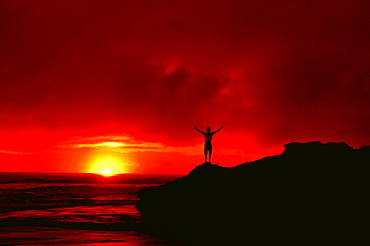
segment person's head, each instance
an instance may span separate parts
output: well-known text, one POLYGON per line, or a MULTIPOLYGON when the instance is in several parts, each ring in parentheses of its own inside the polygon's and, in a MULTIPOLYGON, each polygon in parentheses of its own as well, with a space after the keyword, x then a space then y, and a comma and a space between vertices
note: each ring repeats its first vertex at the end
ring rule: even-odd
POLYGON ((206 129, 207 132, 210 132, 211 130, 210 126, 209 128, 208 126, 206 129))

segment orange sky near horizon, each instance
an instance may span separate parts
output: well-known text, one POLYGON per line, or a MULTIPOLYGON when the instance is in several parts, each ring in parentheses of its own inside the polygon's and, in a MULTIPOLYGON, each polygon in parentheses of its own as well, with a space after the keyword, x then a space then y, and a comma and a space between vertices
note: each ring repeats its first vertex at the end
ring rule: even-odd
MULTIPOLYGON (((0 171, 5 172, 12 172, 16 171, 29 172, 86 172, 99 173, 107 169, 119 173, 144 173, 167 174, 188 174, 195 166, 204 162, 203 151, 203 136, 196 132, 193 128, 189 128, 189 134, 194 134, 196 140, 185 146, 167 146, 161 143, 147 142, 136 140, 126 135, 92 135, 97 129, 79 136, 77 132, 48 132, 40 129, 12 132, 2 135, 3 142, 1 146, 0 157, 3 164, 0 171), (108 162, 113 162, 111 166, 108 162)), ((213 158, 214 162, 224 166, 234 166, 247 161, 252 161, 263 157, 267 155, 280 154, 284 148, 271 148, 264 153, 258 152, 258 148, 250 146, 250 154, 243 150, 247 143, 234 143, 232 147, 221 143, 227 140, 227 129, 226 136, 220 132, 214 138, 214 151, 213 158)), ((112 125, 101 128, 104 129, 113 129, 112 125)))
POLYGON ((355 149, 370 144, 370 33, 369 2, 364 0, 342 1, 287 1, 194 0, 178 1, 61 0, 47 1, 8 0, 0 3, 0 171, 49 172, 121 172, 185 174, 203 162, 203 136, 194 130, 194 126, 204 130, 208 125, 214 130, 224 126, 214 137, 212 162, 226 167, 282 153, 285 144, 292 142, 323 141, 346 142, 355 149))

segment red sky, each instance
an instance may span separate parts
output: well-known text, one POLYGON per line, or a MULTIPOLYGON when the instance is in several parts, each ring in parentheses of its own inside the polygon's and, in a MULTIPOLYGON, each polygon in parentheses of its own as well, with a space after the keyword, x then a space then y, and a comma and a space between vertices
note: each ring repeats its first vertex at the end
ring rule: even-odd
POLYGON ((366 0, 287 1, 283 0, 252 1, 220 0, 175 1, 153 0, 128 1, 112 0, 97 1, 89 0, 6 0, 0 2, 0 171, 87 172, 95 162, 103 158, 118 160, 127 172, 172 173, 187 173, 195 166, 203 162, 203 138, 193 127, 215 129, 222 125, 224 129, 215 135, 213 162, 225 166, 232 166, 282 152, 284 144, 294 141, 344 141, 356 148, 370 143, 370 17, 370 2, 366 0))

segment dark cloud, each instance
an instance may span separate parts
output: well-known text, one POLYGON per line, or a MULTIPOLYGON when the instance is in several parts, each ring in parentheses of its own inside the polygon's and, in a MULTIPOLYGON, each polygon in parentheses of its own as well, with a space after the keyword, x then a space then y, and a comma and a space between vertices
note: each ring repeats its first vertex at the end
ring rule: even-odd
POLYGON ((2 128, 36 126, 57 131, 72 128, 78 129, 111 123, 116 123, 136 131, 139 137, 175 144, 190 143, 197 136, 189 134, 193 125, 217 127, 223 123, 230 134, 253 135, 267 146, 302 140, 340 140, 361 144, 369 139, 369 117, 367 111, 370 105, 368 97, 370 88, 369 35, 370 20, 368 16, 370 8, 368 1, 311 1, 307 2, 275 1, 86 1, 5 1, 0 4, 1 35, 0 42, 0 101, 1 123, 2 128))

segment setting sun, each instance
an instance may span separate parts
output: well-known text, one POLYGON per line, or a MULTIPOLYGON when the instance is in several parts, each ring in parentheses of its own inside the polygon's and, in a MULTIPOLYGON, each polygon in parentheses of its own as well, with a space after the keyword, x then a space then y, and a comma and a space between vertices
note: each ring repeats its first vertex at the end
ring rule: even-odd
POLYGON ((125 173, 125 171, 123 167, 123 165, 119 160, 112 158, 102 158, 93 163, 89 171, 91 173, 99 174, 107 177, 123 173, 125 173))
POLYGON ((112 173, 109 168, 107 169, 102 170, 101 174, 105 176, 111 176, 112 174, 112 173))

